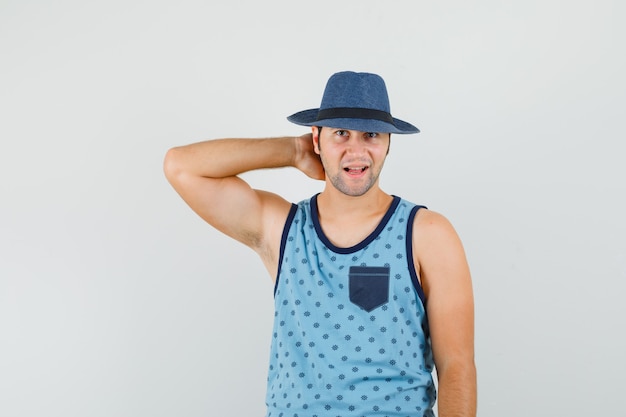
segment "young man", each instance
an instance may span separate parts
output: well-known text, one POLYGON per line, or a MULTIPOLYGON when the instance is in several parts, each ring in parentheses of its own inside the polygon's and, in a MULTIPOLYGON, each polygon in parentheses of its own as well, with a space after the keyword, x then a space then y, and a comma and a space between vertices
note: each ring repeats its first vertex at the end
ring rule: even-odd
POLYGON ((282 417, 432 416, 436 393, 431 373, 436 366, 439 393, 438 410, 439 417, 476 415, 476 374, 474 362, 473 299, 470 275, 462 245, 451 224, 441 215, 384 192, 379 186, 379 176, 389 149, 391 133, 404 134, 420 132, 414 125, 392 117, 384 79, 369 73, 339 72, 328 80, 320 108, 302 111, 287 118, 298 125, 312 126, 310 135, 264 139, 227 139, 208 141, 171 149, 164 160, 167 179, 193 210, 214 227, 258 252, 274 282, 275 316, 267 391, 267 416, 282 417), (313 178, 325 181, 324 191, 295 205, 272 193, 253 189, 237 175, 249 170, 293 166, 313 178))

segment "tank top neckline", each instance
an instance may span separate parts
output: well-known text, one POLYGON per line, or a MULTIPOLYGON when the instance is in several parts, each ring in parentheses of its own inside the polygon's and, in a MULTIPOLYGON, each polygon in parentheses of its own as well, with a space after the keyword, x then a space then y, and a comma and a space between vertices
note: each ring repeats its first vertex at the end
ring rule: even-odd
POLYGON ((348 254, 356 252, 364 248, 377 238, 389 221, 400 202, 401 198, 395 195, 391 195, 393 199, 388 209, 375 229, 367 237, 357 244, 350 247, 338 247, 331 242, 324 233, 319 220, 319 213, 317 203, 319 193, 310 198, 311 219, 317 235, 324 245, 334 252, 340 254, 348 254))

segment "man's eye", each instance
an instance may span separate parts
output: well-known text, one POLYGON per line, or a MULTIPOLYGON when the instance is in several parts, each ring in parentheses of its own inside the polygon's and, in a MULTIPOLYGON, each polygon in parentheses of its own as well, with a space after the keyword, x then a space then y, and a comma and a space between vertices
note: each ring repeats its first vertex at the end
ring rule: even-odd
POLYGON ((366 137, 371 138, 375 138, 379 135, 378 134, 377 132, 367 132, 366 135, 366 137))
POLYGON ((336 133, 338 136, 345 136, 347 135, 347 131, 345 130, 340 130, 336 131, 336 133))

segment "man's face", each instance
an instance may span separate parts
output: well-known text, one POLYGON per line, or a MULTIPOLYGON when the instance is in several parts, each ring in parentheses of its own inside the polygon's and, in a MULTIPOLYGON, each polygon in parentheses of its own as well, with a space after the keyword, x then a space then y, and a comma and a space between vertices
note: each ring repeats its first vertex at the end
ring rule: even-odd
POLYGON ((389 133, 363 132, 352 130, 324 127, 319 135, 318 129, 313 127, 313 136, 315 152, 319 154, 328 179, 334 187, 343 193, 350 196, 361 196, 371 189, 377 182, 389 149, 390 137, 389 133))

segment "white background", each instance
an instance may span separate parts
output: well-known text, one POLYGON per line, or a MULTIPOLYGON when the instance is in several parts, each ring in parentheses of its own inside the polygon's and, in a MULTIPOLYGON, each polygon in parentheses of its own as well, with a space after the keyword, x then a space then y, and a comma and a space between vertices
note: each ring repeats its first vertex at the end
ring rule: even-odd
MULTIPOLYGON (((619 415, 622 411, 625 382, 626 195, 623 141, 626 110, 626 9, 623 1, 462 1, 156 1, 0 0, 0 416, 262 416, 272 314, 272 284, 255 253, 213 230, 188 209, 162 176, 162 160, 169 147, 211 138, 296 135, 307 131, 284 120, 290 113, 318 106, 327 77, 339 70, 379 72, 387 82, 394 115, 422 129, 420 135, 393 136, 391 150, 381 181, 383 189, 441 212, 453 222, 464 242, 473 273, 476 303, 476 340, 480 417, 619 415)), ((288 168, 245 175, 255 187, 272 189, 292 201, 303 200, 323 186, 288 168)))

